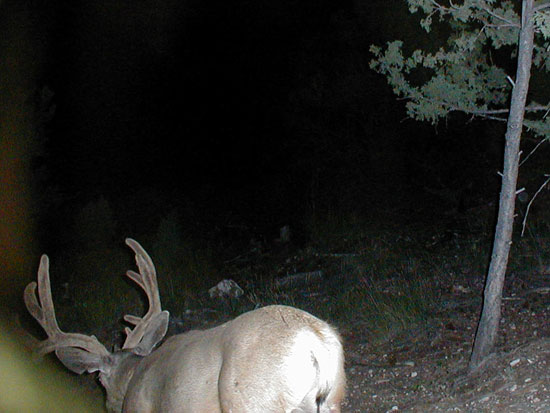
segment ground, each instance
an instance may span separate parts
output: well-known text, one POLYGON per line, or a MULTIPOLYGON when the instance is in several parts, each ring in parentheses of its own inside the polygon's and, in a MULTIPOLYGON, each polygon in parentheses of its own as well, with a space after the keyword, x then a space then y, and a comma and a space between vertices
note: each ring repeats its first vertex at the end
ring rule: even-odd
MULTIPOLYGON (((444 298, 445 305, 437 315, 423 323, 419 323, 375 342, 370 342, 365 326, 357 325, 338 326, 345 341, 348 390, 341 412, 373 413, 396 412, 514 412, 550 412, 550 287, 527 288, 524 279, 519 282, 524 286, 523 293, 512 296, 505 295, 499 338, 495 353, 475 375, 467 375, 467 367, 481 301, 479 297, 479 280, 469 285, 455 285, 444 298)), ((104 397, 84 376, 89 389, 99 397, 104 397)), ((537 285, 545 280, 538 276, 537 285)))
MULTIPOLYGON (((343 412, 381 413, 388 412, 550 412, 550 275, 526 273, 509 275, 504 294, 501 323, 496 351, 475 375, 467 375, 467 367, 481 305, 483 274, 476 277, 453 277, 450 282, 441 281, 437 287, 444 290, 441 300, 442 307, 427 319, 373 340, 367 326, 357 323, 337 326, 343 337, 345 345, 348 386, 347 397, 342 408, 343 412)), ((211 324, 204 321, 208 312, 189 312, 184 318, 175 318, 175 329, 193 327, 205 328, 211 324)))
MULTIPOLYGON (((361 317, 334 318, 332 322, 339 329, 345 344, 348 391, 342 407, 342 412, 550 412, 550 272, 543 268, 520 270, 518 264, 509 270, 503 295, 501 324, 495 352, 475 374, 467 375, 468 363, 479 315, 485 274, 465 258, 473 254, 463 252, 462 257, 453 255, 456 263, 446 268, 443 264, 450 261, 439 251, 425 254, 432 260, 429 265, 434 269, 429 287, 439 293, 436 308, 432 308, 421 318, 413 322, 409 320, 384 333, 370 331, 372 326, 361 317)), ((367 272, 360 264, 354 269, 335 263, 334 257, 340 254, 297 253, 286 251, 283 259, 272 259, 275 255, 269 254, 270 260, 263 270, 249 262, 228 271, 229 275, 245 274, 242 279, 249 279, 248 274, 262 272, 279 274, 322 269, 327 275, 357 273, 359 282, 367 272)), ((206 328, 224 321, 232 311, 240 312, 233 302, 224 307, 213 310, 209 305, 181 314, 172 314, 169 335, 192 328, 206 328)), ((330 315, 335 296, 322 287, 317 291, 302 286, 288 293, 277 290, 277 300, 284 296, 296 305, 324 318, 323 313, 307 306, 307 302, 331 303, 325 306, 330 315)), ((93 375, 72 376, 76 386, 93 396, 94 400, 102 400, 104 395, 93 375)), ((391 263, 387 273, 398 272, 397 260, 408 255, 399 251, 396 257, 386 252, 395 250, 396 240, 387 249, 364 248, 391 263)), ((109 347, 120 339, 121 326, 117 323, 94 333, 109 347)), ((403 282, 385 275, 376 281, 377 296, 403 282)), ((416 268, 413 273, 424 274, 421 265, 412 265, 408 257, 405 265, 416 268)), ((335 292, 345 289, 342 278, 336 278, 335 292)), ((364 253, 355 249, 353 256, 364 262, 364 253)), ((339 311, 349 311, 350 306, 344 301, 339 311)), ((370 269, 376 261, 370 255, 367 260, 370 269)), ((260 306, 270 303, 260 299, 260 306)), ((390 302, 398 295, 394 290, 390 302)), ((78 326, 68 328, 78 332, 78 326)), ((458 250, 458 243, 450 250, 458 250)), ((370 288, 359 283, 359 288, 370 288)))
MULTIPOLYGON (((476 374, 470 376, 466 374, 481 301, 479 297, 480 280, 474 281, 471 286, 454 285, 443 301, 446 305, 437 315, 423 324, 416 325, 379 342, 369 344, 360 325, 341 328, 346 341, 348 388, 348 396, 343 408, 344 412, 545 412, 550 411, 550 325, 548 318, 550 311, 550 287, 529 288, 529 276, 508 285, 510 291, 524 291, 510 297, 505 293, 499 339, 495 353, 476 374)), ((550 277, 538 276, 534 284, 548 283, 550 277)))

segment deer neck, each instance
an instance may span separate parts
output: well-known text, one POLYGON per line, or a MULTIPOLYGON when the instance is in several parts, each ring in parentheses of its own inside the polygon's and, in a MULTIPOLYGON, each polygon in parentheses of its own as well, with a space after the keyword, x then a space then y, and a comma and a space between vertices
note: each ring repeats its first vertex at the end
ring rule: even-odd
POLYGON ((110 355, 108 363, 109 367, 101 371, 99 375, 99 379, 106 391, 107 399, 106 405, 109 412, 122 412, 124 399, 130 382, 134 374, 135 369, 144 357, 138 356, 128 351, 123 350, 110 355))

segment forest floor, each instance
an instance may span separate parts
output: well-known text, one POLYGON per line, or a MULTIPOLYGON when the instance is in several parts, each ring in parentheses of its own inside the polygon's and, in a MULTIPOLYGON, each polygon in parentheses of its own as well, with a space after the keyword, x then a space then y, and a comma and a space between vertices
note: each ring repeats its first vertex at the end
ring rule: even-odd
MULTIPOLYGON (((432 288, 441 292, 436 302, 441 306, 430 310, 423 319, 411 324, 407 322, 383 333, 370 331, 372 321, 361 317, 341 317, 333 321, 343 337, 345 346, 348 389, 342 412, 372 413, 397 412, 549 412, 550 406, 550 273, 511 270, 507 277, 503 298, 502 315, 495 352, 475 375, 467 375, 467 368, 480 310, 485 273, 471 270, 472 264, 465 258, 455 257, 457 266, 464 269, 458 273, 448 268, 440 269, 454 274, 437 274, 432 288)), ((314 286, 296 289, 285 297, 290 303, 323 317, 323 304, 337 299, 326 288, 314 286), (317 311, 311 301, 317 301, 317 311)), ((175 322, 180 326, 203 328, 211 326, 211 322, 205 322, 205 313, 190 313, 175 322)), ((288 273, 293 261, 287 258, 270 261, 268 272, 288 273)), ((347 269, 322 259, 314 264, 323 269, 329 274, 347 269)), ((376 290, 393 290, 396 280, 381 279, 376 282, 376 290)), ((309 262, 305 267, 311 266, 313 259, 298 255, 298 262, 309 262)))
MULTIPOLYGON (((490 235, 454 234, 450 241, 444 241, 432 249, 417 246, 425 244, 420 239, 390 233, 389 237, 362 235, 361 243, 341 245, 337 249, 355 252, 350 259, 344 257, 339 265, 325 257, 339 254, 292 252, 271 263, 270 273, 286 274, 307 269, 322 269, 330 286, 298 288, 290 293, 290 303, 331 321, 339 330, 344 340, 348 386, 343 412, 379 413, 392 412, 550 412, 550 271, 542 265, 543 257, 533 252, 533 240, 516 240, 509 265, 502 299, 502 314, 495 351, 475 374, 468 374, 468 364, 481 308, 487 258, 483 256, 490 251, 490 235), (372 301, 385 301, 384 295, 387 291, 390 302, 402 307, 403 319, 397 311, 394 325, 379 329, 380 318, 365 315, 365 311, 389 309, 395 311, 387 302, 373 305, 372 301), (407 286, 417 287, 423 283, 426 290, 437 291, 437 299, 418 291, 409 291, 415 299, 402 301, 399 296, 408 295, 407 286), (414 314, 420 305, 415 300, 424 298, 431 303, 415 321, 407 312, 414 314), (345 291, 370 290, 376 291, 345 294, 345 291), (411 248, 402 245, 403 238, 411 248), (352 313, 342 317, 336 313, 352 313)), ((539 248, 545 249, 546 239, 537 239, 539 248)))
POLYGON ((462 284, 449 285, 446 293, 442 298, 443 307, 432 318, 370 343, 363 327, 358 325, 340 326, 346 345, 346 368, 348 380, 348 395, 343 407, 343 412, 550 412, 550 275, 524 275, 510 278, 506 290, 515 294, 504 293, 502 317, 496 351, 475 375, 467 375, 467 368, 481 304, 480 292, 483 284, 481 279, 471 280, 470 285, 462 284))
MULTIPOLYGON (((528 267, 522 264, 509 266, 502 302, 502 317, 495 352, 475 374, 467 375, 467 368, 480 310, 484 279, 484 270, 468 261, 466 257, 480 251, 477 245, 457 256, 458 244, 446 250, 451 254, 446 256, 443 251, 432 252, 421 249, 419 261, 431 260, 426 269, 396 247, 396 242, 378 238, 376 245, 388 245, 382 249, 372 245, 354 250, 360 258, 354 270, 322 257, 338 255, 298 252, 291 249, 281 254, 270 252, 258 260, 228 268, 227 276, 241 282, 249 299, 242 307, 253 306, 251 296, 259 306, 276 302, 295 305, 323 318, 331 319, 343 337, 346 355, 347 393, 341 412, 509 412, 550 412, 550 271, 517 269, 528 267), (394 326, 383 331, 374 329, 372 320, 360 315, 362 294, 356 303, 346 301, 345 295, 338 296, 338 291, 375 289, 379 292, 391 291, 397 285, 405 285, 403 276, 408 271, 418 275, 432 273, 427 278, 429 289, 439 292, 435 305, 414 321, 405 317, 394 326), (289 273, 322 269, 330 286, 299 287, 290 292, 273 289, 262 295, 259 286, 244 285, 252 273, 278 274, 278 279, 289 273), (387 272, 370 284, 364 282, 371 272, 379 273, 387 267, 387 272), (399 270, 398 259, 406 263, 407 271, 399 270), (377 256, 386 262, 377 268, 377 256), (334 316, 338 312, 350 315, 334 316)), ((245 310, 234 303, 219 307, 205 300, 202 307, 171 316, 170 336, 192 328, 208 328, 220 323, 245 310)), ((99 402, 105 396, 93 375, 72 376, 75 385, 99 402)), ((120 337, 121 327, 118 322, 93 333, 110 348, 120 337)), ((408 291, 402 289, 389 297, 391 302, 408 291)), ((78 326, 68 326, 69 331, 79 331, 78 326)), ((381 295, 363 295, 371 299, 381 295)))
MULTIPOLYGON (((467 366, 476 327, 477 317, 481 303, 479 295, 480 281, 472 283, 478 285, 453 285, 444 299, 445 306, 430 319, 373 341, 366 326, 359 324, 337 325, 345 341, 347 383, 347 396, 342 407, 342 412, 372 413, 397 412, 500 412, 513 413, 550 411, 550 275, 543 280, 539 276, 532 289, 527 280, 516 278, 521 294, 505 295, 498 342, 495 352, 476 375, 467 375, 467 366), (541 281, 545 281, 546 287, 540 287, 541 281)), ((73 376, 75 383, 97 400, 105 396, 91 375, 73 376)))

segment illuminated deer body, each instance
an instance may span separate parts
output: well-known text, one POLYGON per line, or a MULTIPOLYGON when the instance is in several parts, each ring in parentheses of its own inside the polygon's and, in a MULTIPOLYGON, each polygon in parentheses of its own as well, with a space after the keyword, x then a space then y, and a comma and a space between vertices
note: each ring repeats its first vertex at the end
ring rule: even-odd
POLYGON ((36 282, 30 283, 25 290, 24 298, 28 310, 48 334, 48 338, 39 344, 37 352, 44 354, 53 351, 66 367, 78 374, 98 371, 100 381, 107 391, 107 409, 112 412, 251 413, 293 413, 339 412, 345 389, 344 356, 339 336, 330 325, 306 312, 291 307, 275 305, 254 310, 212 329, 188 332, 168 338, 159 348, 154 347, 166 336, 169 314, 161 309, 154 265, 144 249, 135 240, 127 239, 126 243, 134 250, 139 273, 128 271, 127 275, 146 292, 149 302, 149 309, 143 318, 126 315, 125 320, 135 326, 133 330, 126 328, 127 337, 122 350, 111 353, 93 336, 62 332, 57 324, 50 289, 48 256, 42 256, 38 273, 38 301, 36 297, 36 282))

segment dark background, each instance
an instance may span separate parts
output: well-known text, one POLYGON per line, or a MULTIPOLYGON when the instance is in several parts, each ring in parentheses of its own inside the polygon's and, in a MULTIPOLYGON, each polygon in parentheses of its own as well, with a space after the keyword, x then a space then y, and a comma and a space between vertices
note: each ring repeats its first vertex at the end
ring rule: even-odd
POLYGON ((418 28, 417 16, 410 16, 404 2, 303 0, 256 1, 140 1, 102 0, 91 2, 26 2, 35 50, 39 50, 43 64, 35 86, 34 107, 40 120, 32 159, 33 211, 40 247, 52 254, 76 245, 75 240, 99 231, 105 215, 112 223, 105 233, 120 243, 122 237, 152 234, 166 216, 173 216, 187 235, 223 246, 222 238, 245 244, 253 238, 269 243, 278 236, 280 227, 290 224, 297 244, 312 240, 308 224, 329 215, 355 214, 375 223, 415 222, 434 226, 495 202, 498 193, 504 125, 452 115, 434 127, 405 118, 404 101, 397 100, 382 77, 369 70, 369 46, 400 38, 420 47, 434 47, 445 39, 427 35, 418 28), (82 224, 82 216, 97 214, 90 224, 82 224))

